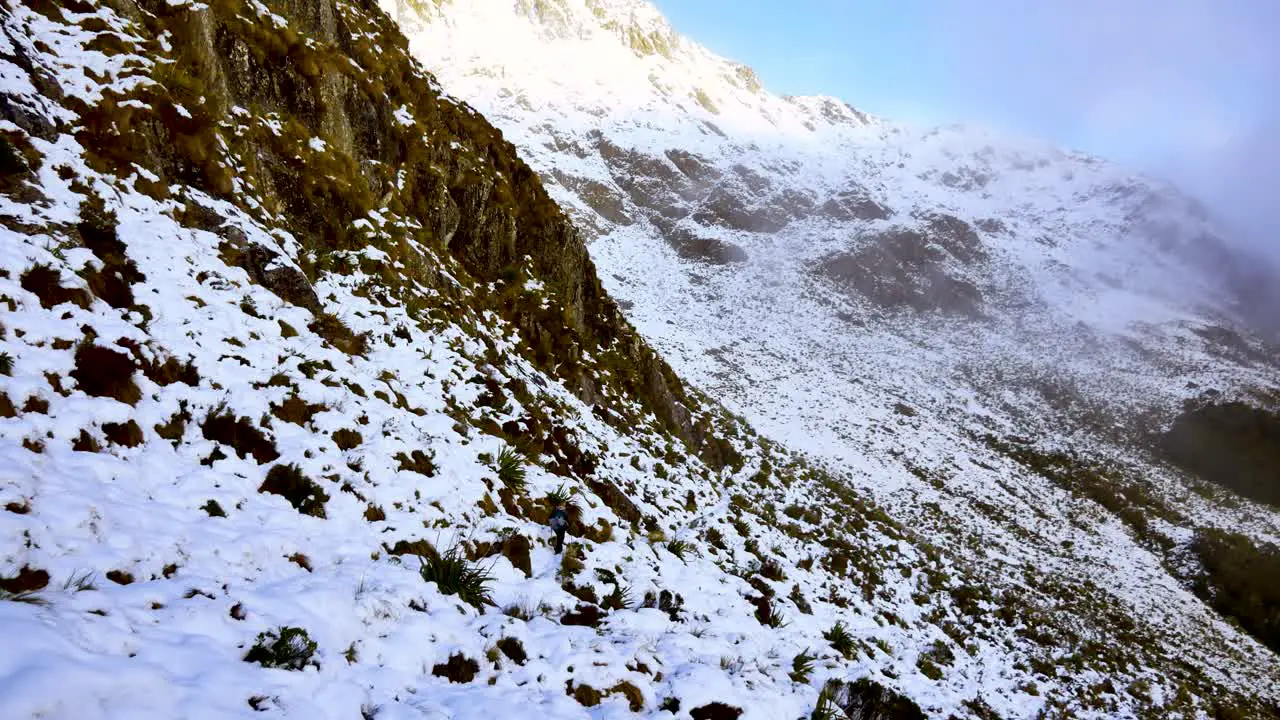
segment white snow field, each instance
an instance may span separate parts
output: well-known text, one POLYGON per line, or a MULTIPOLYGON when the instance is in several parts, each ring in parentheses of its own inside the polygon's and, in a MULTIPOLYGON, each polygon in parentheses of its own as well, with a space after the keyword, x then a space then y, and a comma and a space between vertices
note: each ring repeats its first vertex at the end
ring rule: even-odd
MULTIPOLYGON (((443 88, 488 113, 545 178, 554 197, 597 236, 589 248, 611 293, 632 304, 628 317, 695 388, 689 409, 741 460, 711 467, 626 392, 620 369, 588 356, 595 400, 526 359, 528 340, 481 301, 498 292, 541 293, 553 281, 529 268, 522 290, 473 280, 423 217, 404 217, 397 185, 348 229, 364 243, 320 257, 243 165, 220 190, 211 180, 160 178, 141 161, 109 171, 87 121, 95 109, 153 111, 141 91, 154 82, 184 83, 181 37, 149 28, 290 35, 290 57, 268 81, 303 88, 305 49, 319 49, 381 83, 363 48, 394 60, 396 38, 365 31, 378 8, 362 3, 37 3, 0 5, 0 126, 7 174, 0 191, 0 718, 723 718, 790 720, 856 711, 861 694, 832 711, 822 688, 866 679, 903 704, 868 717, 1263 717, 1280 698, 1278 657, 1193 596, 1169 569, 1178 549, 1202 525, 1280 539, 1276 512, 1241 500, 1231 504, 1057 414, 1032 422, 1043 402, 1002 396, 972 373, 1056 367, 1063 315, 1098 328, 1100 351, 1079 357, 1073 377, 1109 370, 1081 392, 1117 405, 1177 398, 1188 379, 1235 394, 1273 372, 1211 356, 1186 328, 1230 311, 1227 292, 1184 264, 1157 270, 1150 249, 1097 247, 1085 226, 1113 227, 1121 210, 1071 198, 1113 179, 1113 168, 1066 155, 1041 168, 1039 145, 991 152, 991 163, 1031 162, 994 200, 950 191, 917 174, 944 171, 958 147, 1006 141, 957 130, 890 143, 903 130, 820 99, 781 99, 743 88, 751 78, 680 38, 669 60, 637 55, 600 24, 623 16, 651 47, 666 27, 647 3, 480 3, 422 3, 426 24, 391 8, 443 88), (814 191, 843 191, 851 172, 900 217, 925 206, 1004 219, 1008 232, 988 238, 992 286, 1007 282, 1040 299, 1022 314, 993 299, 988 324, 882 313, 814 278, 807 268, 865 222, 792 220, 776 234, 698 226, 744 248, 748 261, 715 266, 680 258, 627 197, 628 225, 601 217, 570 185, 575 178, 614 183, 599 154, 564 151, 599 130, 618 148, 682 149, 814 191), (1063 489, 986 440, 1050 431, 1143 476, 1153 500, 1177 508, 1145 537, 1093 502, 1063 489), (492 429, 543 417, 592 467, 566 469, 556 454, 522 447, 523 485, 497 466, 509 444, 492 429), (455 546, 491 575, 488 603, 471 604, 420 574, 424 542, 442 553, 455 546), (316 309, 285 301, 234 260, 247 247, 270 255, 264 271, 314 280, 316 309), (545 497, 570 492, 582 515, 563 557, 551 552, 545 497), (296 667, 267 667, 252 650, 264 635, 290 628, 306 631, 296 667), (1029 177, 1064 207, 1057 216, 1019 203, 1029 177), (321 328, 327 313, 366 341, 355 353, 321 328), (307 35, 301 17, 318 11, 345 45, 307 35), (1161 294, 1167 272, 1183 272, 1204 291, 1161 294), (1053 251, 1025 247, 1026 234, 1061 230, 1053 251), (1106 292, 1090 279, 1099 267, 1130 279, 1106 292), (705 87, 721 137, 685 85, 705 87), (1144 298, 1122 319, 1109 292, 1144 298), (529 17, 560 6, 568 13, 561 25, 529 17), (415 281, 420 266, 439 278, 438 288, 415 281), (393 297, 388 276, 413 291, 393 297), (635 423, 606 422, 620 409, 635 423)), ((237 139, 263 132, 292 143, 294 119, 239 106, 217 119, 215 155, 230 158, 237 139)), ((350 128, 329 127, 290 146, 307 173, 346 159, 350 128)), ((486 163, 477 138, 459 135, 438 162, 486 163)), ((395 133, 419 132, 423 111, 411 103, 393 104, 395 133)))

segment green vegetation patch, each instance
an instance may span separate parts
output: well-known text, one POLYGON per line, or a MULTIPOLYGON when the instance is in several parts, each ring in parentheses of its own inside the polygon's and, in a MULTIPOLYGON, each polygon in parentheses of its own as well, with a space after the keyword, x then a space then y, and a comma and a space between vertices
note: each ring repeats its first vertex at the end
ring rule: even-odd
POLYGON ((1276 652, 1280 652, 1280 549, 1273 545, 1259 544, 1242 535, 1211 529, 1199 531, 1190 547, 1205 570, 1193 585, 1196 593, 1219 612, 1234 619, 1256 639, 1276 652))
POLYGON ((1280 414, 1240 403, 1225 403, 1186 411, 1178 416, 1171 428, 1161 439, 1160 448, 1166 458, 1189 472, 1252 500, 1280 507, 1280 414))

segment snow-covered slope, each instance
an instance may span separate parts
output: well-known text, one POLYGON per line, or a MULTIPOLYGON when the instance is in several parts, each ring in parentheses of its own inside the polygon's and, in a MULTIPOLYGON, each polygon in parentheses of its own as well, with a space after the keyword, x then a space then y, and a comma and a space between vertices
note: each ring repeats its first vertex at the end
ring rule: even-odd
MULTIPOLYGON (((890 321, 833 363, 817 355, 818 324, 789 326, 735 285, 761 276, 680 264, 625 196, 627 218, 593 246, 640 323, 702 385, 800 445, 806 392, 823 418, 810 441, 834 461, 812 462, 769 440, 676 377, 616 312, 578 236, 510 145, 406 57, 404 39, 370 2, 71 2, 0 5, 0 637, 0 717, 593 718, 740 718, 853 717, 1193 717, 1274 714, 1275 657, 1173 580, 1162 563, 1190 534, 1186 517, 1170 513, 1145 537, 1026 468, 1052 459, 968 431, 1011 418, 974 385, 912 382, 926 334, 918 324, 890 321), (546 524, 553 498, 573 500, 567 552, 556 556, 546 524), (456 567, 489 572, 489 603, 460 591, 484 589, 446 574, 456 567), (762 349, 704 346, 719 331, 756 339, 762 349), (670 281, 684 305, 664 319, 656 283, 670 281), (773 417, 750 397, 796 385, 773 417), (902 407, 883 367, 901 355, 902 407), (732 304, 697 300, 733 289, 732 304), (1169 553, 1152 538, 1182 537, 1169 553)), ((705 53, 674 39, 645 4, 596 5, 604 20, 624 9, 636 21, 599 37, 661 52, 705 53)), ((1189 494, 1176 512, 1274 538, 1275 515, 1244 503, 1231 511, 1189 494)), ((556 3, 533 2, 529 32, 549 47, 585 32, 580 16, 555 17, 556 3)), ((815 279, 815 292, 786 294, 820 322, 842 299, 815 279)), ((802 242, 717 229, 750 252, 802 242)), ((823 103, 760 97, 778 112, 823 114, 823 103)), ((642 160, 596 140, 581 162, 642 160)), ((760 158, 764 150, 711 139, 703 150, 760 158)), ((770 281, 789 288, 804 265, 780 265, 770 281)), ((696 125, 674 109, 651 133, 696 125)), ((592 125, 564 121, 568 140, 588 142, 592 125)), ((729 205, 707 211, 731 223, 748 218, 729 205)), ((870 212, 855 195, 830 212, 870 212)), ((767 120, 733 130, 771 138, 767 120)), ((1161 474, 1151 503, 1179 484, 1161 474)), ((818 142, 806 172, 824 178, 818 142)), ((850 133, 880 126, 848 114, 850 133)), ((723 64, 745 89, 751 76, 723 64)))
MULTIPOLYGON (((965 550, 996 577, 1030 565, 1072 586, 1093 582, 1134 616, 1174 627, 1208 611, 1184 594, 1194 533, 1213 527, 1246 534, 1261 548, 1280 539, 1280 519, 1273 508, 1245 502, 1176 471, 1157 453, 1159 433, 1191 402, 1233 398, 1275 407, 1280 359, 1258 316, 1274 307, 1274 272, 1228 246, 1229 230, 1177 190, 1092 157, 968 127, 916 128, 869 116, 833 98, 784 98, 765 91, 750 71, 677 34, 648 2, 584 0, 503 1, 459 0, 424 6, 383 0, 425 65, 504 130, 588 234, 603 281, 636 325, 692 383, 740 413, 768 436, 848 469, 896 513, 965 550), (1070 459, 1070 472, 1045 460, 1057 453, 1070 459)), ((1253 667, 1274 677, 1277 656, 1262 650, 1253 667)))

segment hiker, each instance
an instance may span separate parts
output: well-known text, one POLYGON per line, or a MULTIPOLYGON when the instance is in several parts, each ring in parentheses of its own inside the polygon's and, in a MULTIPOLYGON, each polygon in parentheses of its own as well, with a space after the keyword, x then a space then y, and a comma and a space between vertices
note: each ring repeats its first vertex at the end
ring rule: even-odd
POLYGON ((550 516, 549 524, 555 534, 555 541, 554 550, 556 554, 560 554, 563 549, 563 543, 568 524, 568 517, 563 507, 556 506, 550 516))

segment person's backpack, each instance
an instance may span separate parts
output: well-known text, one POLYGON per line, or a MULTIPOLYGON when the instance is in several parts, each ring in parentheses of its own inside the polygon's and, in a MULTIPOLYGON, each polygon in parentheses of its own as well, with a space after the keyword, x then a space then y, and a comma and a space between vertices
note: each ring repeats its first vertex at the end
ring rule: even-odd
POLYGON ((567 515, 563 509, 558 508, 550 515, 550 523, 549 523, 553 530, 559 531, 567 527, 568 522, 567 515))

